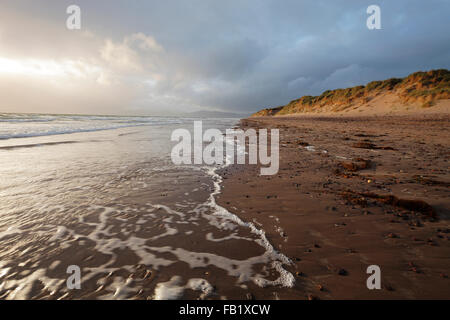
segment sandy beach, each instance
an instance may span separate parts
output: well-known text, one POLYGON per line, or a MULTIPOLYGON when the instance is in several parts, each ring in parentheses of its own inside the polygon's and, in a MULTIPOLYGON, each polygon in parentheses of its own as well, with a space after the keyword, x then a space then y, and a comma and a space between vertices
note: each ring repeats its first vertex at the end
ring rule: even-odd
MULTIPOLYGON (((319 309, 313 313, 358 314, 350 303, 373 307, 373 300, 402 300, 398 310, 414 312, 420 300, 450 300, 450 32, 450 1, 271 1, 132 1, 0 1, 0 300, 140 300, 145 312, 172 318, 285 318, 282 313, 301 317, 309 306, 319 309), (343 300, 326 309, 310 300, 343 300)), ((391 301, 389 307, 375 310, 391 315, 391 301)))
POLYGON ((287 269, 297 276, 295 287, 280 294, 280 298, 297 299, 447 299, 450 295, 450 196, 449 152, 450 148, 450 117, 448 113, 389 116, 309 116, 257 117, 241 120, 240 125, 243 129, 254 128, 278 128, 280 132, 280 170, 276 176, 259 176, 259 165, 249 166, 231 165, 219 173, 223 176, 222 193, 217 196, 217 203, 246 221, 250 221, 266 231, 267 239, 279 250, 294 262, 287 269), (381 270, 382 290, 367 290, 366 281, 369 276, 366 272, 368 265, 379 265, 381 270))
MULTIPOLYGON (((1 128, 4 138, 0 140, 0 193, 2 200, 0 211, 0 299, 192 299, 275 299, 288 291, 293 298, 299 295, 291 287, 295 276, 284 269, 291 262, 272 247, 265 237, 264 230, 248 223, 216 204, 215 198, 221 191, 221 178, 216 172, 218 166, 198 165, 175 165, 171 159, 171 133, 178 128, 192 128, 194 119, 140 117, 136 118, 118 117, 4 114, 1 128), (80 268, 80 288, 75 289, 67 287, 68 269, 71 265, 80 268)), ((203 126, 227 129, 237 123, 238 119, 203 119, 203 126)))

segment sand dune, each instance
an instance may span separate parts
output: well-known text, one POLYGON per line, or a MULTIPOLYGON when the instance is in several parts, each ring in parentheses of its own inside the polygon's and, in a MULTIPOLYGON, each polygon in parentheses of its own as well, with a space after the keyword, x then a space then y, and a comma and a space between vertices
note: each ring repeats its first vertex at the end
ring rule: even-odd
POLYGON ((424 72, 416 72, 404 78, 394 78, 382 81, 373 81, 364 86, 358 86, 345 89, 327 90, 319 96, 304 96, 285 105, 276 108, 264 109, 252 115, 253 117, 260 116, 324 115, 348 115, 355 116, 405 114, 450 113, 450 71, 443 69, 424 72))

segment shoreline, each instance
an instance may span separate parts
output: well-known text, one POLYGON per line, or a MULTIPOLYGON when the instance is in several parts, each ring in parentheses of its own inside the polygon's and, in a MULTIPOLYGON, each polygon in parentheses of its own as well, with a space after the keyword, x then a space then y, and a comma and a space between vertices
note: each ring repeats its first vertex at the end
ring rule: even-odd
MULTIPOLYGON (((285 296, 288 290, 291 296, 296 296, 289 287, 295 277, 284 270, 286 259, 266 240, 264 231, 230 213, 216 203, 214 197, 219 190, 220 176, 211 173, 218 167, 207 165, 176 166, 166 155, 170 154, 171 145, 166 142, 172 131, 182 125, 168 123, 161 127, 124 128, 112 131, 73 133, 69 142, 58 136, 28 138, 22 145, 13 142, 1 152, 2 160, 4 214, 0 224, 0 240, 4 249, 0 252, 0 281, 3 285, 0 294, 3 299, 258 299, 274 299, 285 296), (68 264, 80 267, 81 290, 69 290, 66 286, 68 264), (23 177, 30 179, 30 183, 24 184, 23 177)), ((225 129, 236 124, 232 121, 205 120, 205 123, 225 129)), ((184 125, 191 125, 188 119, 184 125)))
POLYGON ((259 176, 259 166, 232 165, 219 171, 223 181, 221 191, 216 197, 217 203, 243 220, 255 224, 264 229, 268 240, 278 251, 291 259, 295 264, 287 269, 296 276, 295 290, 285 298, 294 299, 447 299, 450 292, 450 243, 449 224, 450 212, 448 152, 450 148, 450 135, 447 129, 450 123, 450 115, 446 114, 427 115, 344 117, 257 117, 240 120, 240 128, 278 128, 280 132, 280 170, 275 176, 259 176), (368 290, 366 268, 371 265, 380 265, 382 290, 368 290))

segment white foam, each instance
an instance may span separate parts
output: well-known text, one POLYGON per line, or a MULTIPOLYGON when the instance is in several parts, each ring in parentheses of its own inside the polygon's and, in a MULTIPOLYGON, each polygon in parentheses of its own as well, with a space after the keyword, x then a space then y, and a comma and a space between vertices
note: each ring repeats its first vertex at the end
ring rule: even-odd
POLYGON ((185 286, 181 286, 182 278, 179 276, 174 276, 167 282, 158 283, 156 287, 153 299, 156 300, 175 300, 180 299, 183 295, 185 289, 190 289, 194 291, 200 291, 201 293, 199 298, 204 299, 211 295, 214 291, 213 287, 207 280, 199 278, 194 278, 189 280, 185 286))
POLYGON ((107 288, 111 290, 115 293, 111 294, 107 294, 99 297, 100 299, 109 300, 122 300, 131 298, 132 296, 137 294, 137 289, 132 287, 134 280, 130 277, 125 280, 121 277, 115 277, 112 284, 107 288))
POLYGON ((0 232, 0 240, 8 236, 22 233, 22 230, 18 228, 14 227, 9 227, 7 230, 0 232))
POLYGON ((51 241, 55 241, 61 239, 67 232, 67 228, 63 226, 58 226, 56 231, 54 235, 48 240, 51 241))
POLYGON ((204 279, 199 278, 195 278, 189 280, 186 286, 188 288, 195 291, 200 291, 201 293, 200 298, 203 299, 207 297, 213 293, 214 289, 212 285, 207 281, 204 279))
POLYGON ((42 292, 49 291, 49 294, 52 295, 62 288, 65 281, 61 279, 56 279, 50 278, 45 275, 46 271, 44 268, 36 270, 28 275, 20 279, 16 280, 8 279, 3 281, 0 288, 2 290, 10 291, 6 294, 6 299, 11 300, 25 300, 30 298, 30 294, 36 281, 44 285, 42 292))
POLYGON ((220 183, 222 182, 222 178, 216 172, 218 168, 207 168, 208 174, 212 177, 214 185, 214 190, 210 195, 208 202, 210 206, 214 209, 214 215, 218 215, 227 218, 241 226, 249 228, 251 232, 259 236, 257 243, 266 249, 266 254, 272 257, 274 261, 272 261, 272 267, 280 273, 279 278, 273 281, 269 281, 264 279, 261 279, 255 282, 262 287, 270 284, 275 285, 279 285, 287 287, 293 287, 295 283, 295 279, 294 276, 283 268, 283 264, 289 265, 293 262, 287 257, 281 253, 277 252, 267 239, 264 230, 260 230, 252 222, 244 222, 238 217, 216 203, 215 196, 221 192, 220 183))
POLYGON ((183 286, 179 286, 182 280, 180 276, 174 276, 169 280, 171 281, 166 282, 158 283, 155 289, 154 300, 175 300, 180 298, 183 294, 185 288, 183 286))
POLYGON ((212 233, 207 233, 205 239, 206 237, 206 240, 214 242, 220 242, 228 240, 235 239, 244 240, 253 241, 253 239, 237 236, 236 233, 232 233, 231 235, 220 238, 214 238, 212 233))

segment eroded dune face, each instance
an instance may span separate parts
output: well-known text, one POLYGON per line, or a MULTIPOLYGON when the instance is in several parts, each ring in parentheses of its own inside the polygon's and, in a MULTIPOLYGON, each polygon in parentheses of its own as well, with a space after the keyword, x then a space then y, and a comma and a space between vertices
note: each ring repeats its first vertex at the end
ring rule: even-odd
POLYGON ((450 71, 443 69, 424 72, 416 72, 404 78, 395 78, 382 81, 373 81, 364 86, 358 86, 345 89, 327 90, 319 96, 305 96, 293 101, 286 105, 271 109, 263 109, 252 116, 279 116, 297 114, 321 114, 378 115, 397 113, 423 113, 450 112, 450 71))

